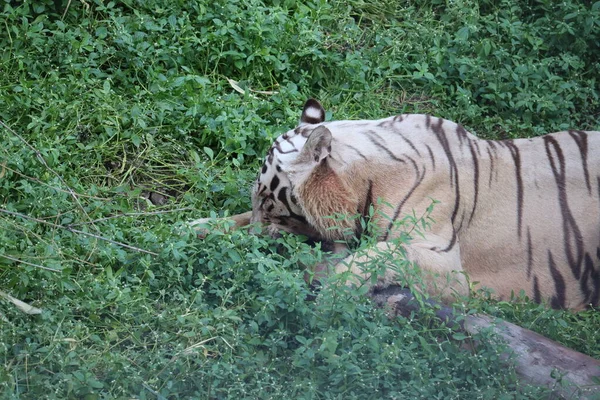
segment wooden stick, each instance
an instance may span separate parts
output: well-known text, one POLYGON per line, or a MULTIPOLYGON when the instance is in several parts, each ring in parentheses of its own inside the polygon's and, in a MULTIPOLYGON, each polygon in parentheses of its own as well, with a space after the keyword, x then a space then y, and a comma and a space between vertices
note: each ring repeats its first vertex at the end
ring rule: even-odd
POLYGON ((92 237, 107 242, 139 252, 149 254, 154 256, 158 256, 158 253, 143 249, 124 243, 116 241, 94 234, 74 229, 69 226, 65 226, 56 224, 40 219, 28 216, 24 214, 19 213, 0 208, 0 213, 2 213, 18 217, 57 228, 66 230, 74 233, 92 237))

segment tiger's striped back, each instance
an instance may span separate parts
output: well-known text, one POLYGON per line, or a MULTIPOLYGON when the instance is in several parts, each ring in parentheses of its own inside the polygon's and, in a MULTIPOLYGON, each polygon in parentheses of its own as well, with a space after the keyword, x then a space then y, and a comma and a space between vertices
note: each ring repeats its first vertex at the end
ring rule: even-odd
POLYGON ((336 214, 350 215, 363 214, 372 206, 392 219, 375 220, 384 233, 379 239, 384 242, 398 235, 392 222, 410 214, 423 215, 433 199, 440 201, 433 211, 432 218, 436 221, 426 239, 413 245, 414 258, 425 271, 465 271, 472 281, 493 289, 498 297, 505 298, 522 290, 537 301, 548 300, 553 307, 578 309, 590 304, 599 305, 600 291, 600 150, 600 133, 577 131, 559 132, 536 138, 499 141, 481 140, 451 121, 424 115, 401 115, 379 120, 324 122, 324 111, 318 102, 310 99, 305 106, 300 125, 279 137, 269 151, 253 192, 253 220, 272 224, 276 227, 322 240, 336 240, 346 238, 348 230, 360 236, 360 225, 355 217, 337 221, 326 217, 336 214))

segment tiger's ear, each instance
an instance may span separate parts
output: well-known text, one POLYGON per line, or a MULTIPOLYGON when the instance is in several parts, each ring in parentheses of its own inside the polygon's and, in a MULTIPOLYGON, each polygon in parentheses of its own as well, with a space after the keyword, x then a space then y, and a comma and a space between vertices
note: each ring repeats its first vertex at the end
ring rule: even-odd
POLYGON ((308 164, 313 163, 318 163, 327 157, 328 157, 331 152, 332 132, 324 126, 319 126, 311 132, 297 159, 299 163, 304 163, 308 164))
POLYGON ((300 121, 300 123, 312 124, 316 124, 321 123, 325 121, 325 111, 321 104, 317 100, 313 99, 309 99, 305 104, 303 110, 300 121))

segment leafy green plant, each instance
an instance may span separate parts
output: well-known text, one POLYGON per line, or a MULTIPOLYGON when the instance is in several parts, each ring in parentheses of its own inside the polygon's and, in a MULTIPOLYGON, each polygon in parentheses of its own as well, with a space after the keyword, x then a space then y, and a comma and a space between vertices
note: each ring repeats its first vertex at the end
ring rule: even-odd
MULTIPOLYGON (((502 349, 490 338, 482 337, 476 355, 461 351, 454 332, 432 323, 431 313, 391 321, 361 295, 364 288, 352 290, 343 285, 328 285, 312 303, 302 270, 328 257, 296 236, 269 240, 240 231, 213 232, 200 242, 184 222, 213 212, 218 216, 249 210, 249 191, 265 150, 277 135, 295 125, 306 97, 321 98, 332 118, 377 118, 401 112, 429 112, 452 119, 489 138, 528 136, 563 128, 599 128, 598 61, 600 2, 504 1, 311 1, 302 3, 283 1, 47 1, 4 1, 0 6, 0 212, 0 290, 43 310, 39 315, 25 315, 6 300, 0 300, 0 392, 2 398, 406 398, 540 398, 544 391, 519 384, 512 369, 497 360, 502 349)), ((521 301, 501 303, 482 298, 471 306, 529 327, 597 358, 597 311, 573 315, 521 301)))

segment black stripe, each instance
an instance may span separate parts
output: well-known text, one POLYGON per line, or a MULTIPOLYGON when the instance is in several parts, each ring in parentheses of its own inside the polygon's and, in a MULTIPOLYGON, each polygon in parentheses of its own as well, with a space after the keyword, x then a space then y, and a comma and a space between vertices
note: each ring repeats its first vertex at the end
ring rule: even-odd
MULTIPOLYGON (((460 188, 458 171, 456 163, 445 131, 442 126, 443 124, 443 119, 438 119, 438 123, 432 127, 433 132, 434 132, 447 157, 450 167, 450 181, 451 187, 454 187, 455 191, 455 202, 453 211, 451 217, 451 222, 453 227, 460 204, 460 188)), ((453 228, 453 232, 452 238, 449 244, 446 248, 440 251, 447 252, 451 250, 456 242, 456 233, 453 228)))
POLYGON ((581 280, 580 281, 580 288, 584 296, 585 302, 587 304, 591 304, 595 306, 600 305, 600 270, 596 269, 592 258, 587 252, 584 259, 584 268, 581 280))
POLYGON ((520 153, 518 148, 511 139, 506 141, 498 142, 506 146, 510 151, 515 167, 515 174, 517 189, 517 223, 518 229, 517 234, 520 239, 522 235, 522 226, 523 206, 524 194, 522 177, 521 172, 521 162, 520 153))
POLYGON ((270 189, 273 193, 276 190, 280 182, 280 181, 279 177, 275 175, 272 179, 270 185, 270 189))
POLYGON ((368 137, 369 140, 377 147, 383 151, 391 158, 396 161, 404 163, 405 161, 399 158, 392 153, 387 147, 384 143, 386 142, 378 135, 373 131, 367 131, 368 137))
POLYGON ((551 251, 548 251, 549 261, 549 267, 552 278, 554 282, 555 288, 555 295, 551 299, 551 307, 557 309, 566 308, 566 288, 564 279, 561 273, 557 268, 555 263, 553 259, 551 251))
POLYGON ((434 248, 434 250, 438 250, 442 252, 448 252, 453 249, 454 246, 456 242, 457 238, 456 230, 453 227, 452 232, 452 236, 448 246, 444 249, 440 249, 434 248))
POLYGON ((369 215, 369 210, 373 202, 372 192, 373 188, 373 182, 372 180, 368 180, 368 184, 369 183, 367 192, 364 203, 363 204, 362 217, 366 219, 369 215))
POLYGON ((295 148, 295 145, 293 141, 293 137, 290 137, 286 135, 288 134, 284 134, 283 137, 284 141, 288 142, 290 144, 295 148))
POLYGON ((555 178, 557 188, 559 204, 563 221, 564 244, 567 260, 573 274, 576 279, 580 278, 583 253, 583 238, 581 232, 569 207, 567 198, 566 177, 566 168, 564 156, 560 145, 551 134, 543 137, 550 166, 555 178))
POLYGON ((306 138, 306 137, 310 136, 310 134, 314 129, 314 127, 310 126, 311 127, 302 126, 294 129, 294 132, 298 135, 302 136, 306 138))
MULTIPOLYGON (((600 201, 600 176, 597 176, 597 180, 596 185, 597 183, 597 190, 598 198, 600 201)), ((600 247, 598 247, 597 250, 596 256, 599 261, 600 259, 600 247)), ((598 233, 600 234, 600 224, 598 227, 599 231, 598 233)), ((600 213, 600 209, 598 212, 600 213)), ((596 215, 600 215, 600 214, 596 214, 596 215)), ((600 206, 600 203, 599 204, 600 206)))
POLYGON ((539 304, 540 302, 541 304, 541 293, 539 288, 539 284, 537 276, 534 276, 533 287, 534 297, 534 301, 539 304))
MULTIPOLYGON (((584 268, 581 281, 580 280, 581 289, 585 296, 586 303, 589 305, 600 306, 600 245, 596 250, 595 260, 598 264, 597 268, 594 264, 594 260, 589 253, 585 254, 584 268)), ((597 188, 599 199, 600 197, 600 177, 597 177, 597 188)))
POLYGON ((426 144, 426 147, 429 153, 433 168, 434 172, 436 166, 435 157, 429 145, 426 144))
MULTIPOLYGON (((279 154, 288 154, 296 152, 300 151, 295 147, 295 146, 293 142, 290 141, 290 143, 294 146, 291 150, 285 151, 282 150, 281 143, 276 141, 273 145, 271 151, 275 149, 276 150, 277 150, 279 154)), ((269 163, 273 162, 272 161, 272 157, 270 160, 269 158, 269 163)))
POLYGON ((396 123, 396 117, 392 118, 387 118, 378 123, 377 126, 384 129, 391 130, 397 133, 398 129, 393 125, 396 123))
POLYGON ((293 213, 290 206, 290 200, 293 199, 293 196, 288 196, 289 192, 288 187, 282 187, 279 192, 277 196, 278 201, 279 201, 285 206, 288 211, 288 212, 293 213))
POLYGON ((459 141, 460 144, 462 145, 464 141, 468 139, 467 132, 463 126, 462 125, 458 125, 456 131, 458 135, 459 141))
POLYGON ((345 144, 345 146, 352 150, 359 155, 362 159, 367 160, 366 156, 355 147, 350 145, 345 144))
POLYGON ((458 228, 456 229, 458 232, 462 231, 463 225, 465 218, 465 211, 463 210, 461 214, 460 223, 459 221, 458 228))
POLYGON ((394 223, 397 219, 401 211, 403 206, 413 193, 416 188, 420 185, 424 178, 426 174, 426 170, 425 165, 421 174, 420 175, 418 167, 415 161, 409 158, 413 165, 416 171, 417 175, 417 179, 411 188, 405 196, 401 201, 396 207, 393 215, 383 239, 385 241, 387 240, 392 229, 394 223))
MULTIPOLYGON (((492 150, 491 151, 491 156, 489 157, 493 157, 493 158, 492 162, 495 167, 493 169, 493 173, 496 180, 497 182, 498 178, 498 174, 499 168, 496 167, 498 159, 498 150, 496 144, 498 144, 494 141, 489 141, 489 140, 485 142, 488 144, 488 149, 492 150)), ((491 176, 490 178, 490 183, 491 181, 491 176)))
MULTIPOLYGON (((297 205, 296 199, 291 190, 287 187, 282 187, 277 196, 278 201, 280 201, 286 208, 289 214, 288 218, 294 219, 304 225, 309 225, 308 222, 304 216, 294 213, 290 205, 290 203, 297 205)), ((279 221, 284 221, 283 217, 279 217, 279 221)), ((286 221, 286 225, 290 225, 287 223, 286 221)))
POLYGON ((478 157, 480 157, 482 156, 481 151, 479 144, 479 140, 475 141, 471 141, 471 143, 476 149, 476 150, 478 157))
POLYGON ((490 161, 490 170, 488 186, 490 189, 492 185, 492 180, 495 169, 494 164, 494 158, 491 153, 490 148, 489 146, 487 149, 487 150, 490 161))
POLYGON ((290 210, 290 215, 289 217, 296 220, 305 225, 309 225, 308 222, 304 216, 300 215, 297 214, 291 211, 290 210))
POLYGON ((410 140, 403 135, 399 133, 398 132, 398 136, 400 136, 411 148, 418 156, 421 156, 420 152, 418 150, 410 140))
POLYGON ((530 230, 528 226, 527 231, 527 278, 529 279, 531 276, 532 269, 533 263, 533 253, 531 237, 530 230))
POLYGON ((471 213, 468 224, 470 225, 474 216, 478 201, 478 197, 479 187, 478 189, 479 181, 479 163, 477 155, 475 150, 473 146, 473 141, 468 140, 469 146, 471 153, 473 161, 474 175, 474 196, 473 205, 471 213))
POLYGON ((577 131, 569 130, 569 134, 578 146, 580 152, 584 174, 585 179, 589 194, 591 194, 591 186, 590 182, 588 165, 587 160, 588 150, 587 133, 582 131, 577 131))
MULTIPOLYGON (((306 219, 304 216, 297 214, 293 212, 290 206, 290 202, 294 202, 295 198, 291 192, 288 187, 282 187, 277 196, 277 200, 283 204, 286 208, 289 213, 289 217, 298 221, 304 224, 308 224, 306 219)), ((282 218, 280 216, 280 221, 282 218)))

